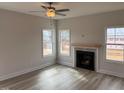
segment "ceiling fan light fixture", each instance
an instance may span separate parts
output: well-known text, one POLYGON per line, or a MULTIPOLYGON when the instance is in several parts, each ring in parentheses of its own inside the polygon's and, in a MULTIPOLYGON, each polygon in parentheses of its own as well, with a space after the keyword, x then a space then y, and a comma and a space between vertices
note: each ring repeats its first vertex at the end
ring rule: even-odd
POLYGON ((46 14, 48 17, 55 17, 55 10, 53 9, 48 9, 48 10, 46 14))

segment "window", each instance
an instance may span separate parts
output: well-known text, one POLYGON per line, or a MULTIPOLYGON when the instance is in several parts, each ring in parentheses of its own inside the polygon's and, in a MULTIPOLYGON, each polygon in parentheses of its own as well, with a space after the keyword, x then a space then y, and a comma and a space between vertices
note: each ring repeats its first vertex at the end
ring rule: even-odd
POLYGON ((53 34, 51 30, 43 30, 43 56, 52 55, 53 49, 52 45, 53 47, 52 43, 53 39, 53 34))
POLYGON ((68 30, 64 30, 60 31, 60 36, 59 34, 60 42, 60 54, 68 56, 70 55, 70 31, 68 30))
POLYGON ((118 28, 107 28, 106 37, 106 60, 120 62, 122 62, 120 63, 124 62, 124 27, 120 27, 118 28))

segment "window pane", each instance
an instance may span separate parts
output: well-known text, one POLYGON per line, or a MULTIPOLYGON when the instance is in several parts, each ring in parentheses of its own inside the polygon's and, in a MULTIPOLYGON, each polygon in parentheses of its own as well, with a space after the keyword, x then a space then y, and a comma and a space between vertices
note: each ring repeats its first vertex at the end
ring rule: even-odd
POLYGON ((44 57, 46 55, 51 55, 52 53, 52 31, 48 30, 44 30, 43 33, 43 53, 44 57))
POLYGON ((60 53, 64 55, 70 55, 70 32, 68 31, 61 31, 60 34, 60 53))
POLYGON ((115 29, 111 28, 108 28, 107 31, 107 43, 114 43, 115 41, 115 29))
POLYGON ((116 43, 117 44, 124 44, 124 35, 116 35, 116 41, 115 39, 116 43))
POLYGON ((107 35, 115 35, 115 29, 113 28, 107 28, 107 35))
POLYGON ((120 45, 107 45, 106 48, 106 59, 110 60, 119 61, 124 61, 124 54, 123 56, 124 52, 124 47, 120 45))
POLYGON ((124 44, 124 28, 116 28, 116 41, 115 39, 116 43, 117 44, 124 44))
POLYGON ((116 28, 116 35, 124 35, 124 28, 116 28))
POLYGON ((115 36, 113 35, 107 35, 107 43, 114 44, 115 40, 115 36))

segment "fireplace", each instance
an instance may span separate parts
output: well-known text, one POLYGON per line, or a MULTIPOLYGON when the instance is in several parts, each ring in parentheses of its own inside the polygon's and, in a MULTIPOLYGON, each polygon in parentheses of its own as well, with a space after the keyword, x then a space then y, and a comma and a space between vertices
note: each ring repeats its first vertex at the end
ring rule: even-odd
POLYGON ((89 70, 93 70, 94 72, 95 68, 95 53, 91 51, 88 51, 76 50, 76 67, 84 68, 89 70))
POLYGON ((99 64, 98 60, 99 56, 99 52, 98 51, 101 46, 102 45, 96 44, 72 44, 72 49, 73 53, 72 51, 73 61, 73 67, 78 67, 91 70, 98 72, 99 70, 99 64))

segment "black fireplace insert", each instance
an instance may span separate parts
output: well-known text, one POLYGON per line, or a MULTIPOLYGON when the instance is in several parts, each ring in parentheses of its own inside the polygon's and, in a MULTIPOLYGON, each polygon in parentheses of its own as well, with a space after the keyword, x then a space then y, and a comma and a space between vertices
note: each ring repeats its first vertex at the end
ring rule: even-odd
POLYGON ((95 53, 90 51, 85 51, 77 50, 76 53, 76 66, 82 68, 88 69, 89 70, 93 70, 94 72, 95 68, 94 66, 95 64, 95 53))

